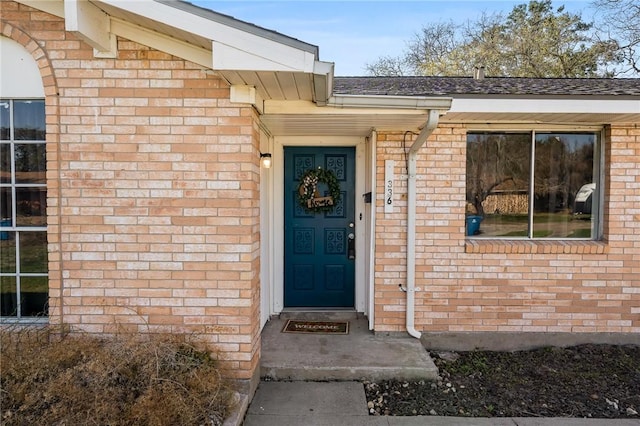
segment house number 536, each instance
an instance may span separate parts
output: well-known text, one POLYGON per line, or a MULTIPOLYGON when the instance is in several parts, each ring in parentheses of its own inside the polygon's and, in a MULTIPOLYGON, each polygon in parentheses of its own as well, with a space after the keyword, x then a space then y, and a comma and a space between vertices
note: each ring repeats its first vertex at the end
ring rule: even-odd
POLYGON ((385 160, 385 189, 384 187, 385 194, 384 198, 385 200, 384 213, 393 213, 393 184, 395 179, 394 172, 394 160, 385 160))

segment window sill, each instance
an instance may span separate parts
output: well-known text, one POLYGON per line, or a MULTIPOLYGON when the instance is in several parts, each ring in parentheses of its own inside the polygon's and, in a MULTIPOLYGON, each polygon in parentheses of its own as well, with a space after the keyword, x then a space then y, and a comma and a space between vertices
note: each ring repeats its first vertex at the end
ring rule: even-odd
POLYGON ((608 252, 608 246, 604 241, 568 240, 512 240, 490 239, 473 239, 467 238, 465 242, 465 253, 494 253, 517 254, 603 254, 608 252))
POLYGON ((49 317, 25 317, 21 318, 9 317, 0 317, 0 325, 7 325, 30 326, 41 326, 49 324, 49 317))

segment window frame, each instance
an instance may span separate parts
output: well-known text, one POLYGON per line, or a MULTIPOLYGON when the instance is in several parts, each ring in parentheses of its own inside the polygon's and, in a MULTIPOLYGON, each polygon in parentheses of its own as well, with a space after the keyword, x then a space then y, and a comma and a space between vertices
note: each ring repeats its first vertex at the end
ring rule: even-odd
MULTIPOLYGON (((466 130, 465 137, 465 164, 467 160, 467 140, 469 134, 476 133, 489 133, 520 134, 529 133, 531 138, 530 151, 530 160, 529 187, 527 195, 529 203, 527 235, 520 237, 467 235, 466 228, 467 213, 465 207, 465 240, 470 241, 503 241, 532 243, 545 241, 550 242, 598 242, 603 240, 604 232, 605 172, 606 133, 604 126, 596 126, 534 125, 498 126, 494 124, 469 126, 466 130), (591 237, 587 238, 545 237, 533 237, 534 223, 533 201, 535 196, 535 151, 536 135, 542 133, 563 133, 567 134, 592 133, 597 137, 594 144, 593 177, 596 184, 595 199, 592 205, 592 216, 593 220, 591 237)), ((465 171, 465 194, 466 192, 466 169, 465 171)), ((465 196, 465 206, 467 201, 465 196)))
POLYGON ((14 277, 15 283, 16 307, 17 311, 15 315, 7 316, 0 316, 0 323, 48 323, 49 286, 48 251, 48 242, 45 243, 44 251, 47 257, 45 261, 45 272, 21 272, 22 261, 21 244, 21 235, 28 233, 47 233, 47 218, 46 205, 44 209, 45 226, 34 226, 18 225, 18 190, 27 188, 44 188, 46 198, 47 196, 46 159, 46 111, 43 117, 45 122, 41 123, 45 131, 44 139, 15 140, 15 102, 26 102, 31 101, 42 102, 46 110, 45 99, 41 98, 13 98, 9 97, 0 99, 0 103, 9 102, 9 139, 0 139, 0 144, 7 146, 9 150, 9 182, 0 182, 0 188, 10 191, 11 210, 10 215, 10 226, 1 226, 0 231, 10 233, 15 241, 15 268, 14 272, 0 271, 0 277, 14 277), (42 145, 44 149, 44 183, 31 183, 17 182, 16 159, 16 145, 42 145), (46 292, 46 300, 43 312, 39 315, 24 315, 21 299, 22 289, 22 280, 26 278, 43 278, 47 279, 46 292))

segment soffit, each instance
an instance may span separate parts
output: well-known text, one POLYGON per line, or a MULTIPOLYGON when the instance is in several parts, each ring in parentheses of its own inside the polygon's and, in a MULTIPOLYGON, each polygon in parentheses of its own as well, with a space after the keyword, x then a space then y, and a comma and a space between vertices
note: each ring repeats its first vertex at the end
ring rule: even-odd
MULTIPOLYGON (((425 123, 428 116, 426 112, 412 115, 406 113, 388 114, 355 114, 351 115, 317 114, 266 114, 262 116, 262 122, 272 136, 367 136, 372 130, 400 132, 409 131, 418 131, 425 123)), ((541 125, 558 126, 579 128, 581 126, 599 126, 607 124, 624 123, 640 123, 640 116, 632 114, 621 115, 603 114, 497 114, 475 113, 446 113, 440 117, 440 124, 466 124, 470 127, 477 125, 489 125, 496 128, 507 128, 513 125, 525 125, 534 126, 541 125)))
POLYGON ((230 25, 229 31, 237 32, 239 40, 244 30, 255 32, 255 37, 264 37, 265 42, 270 43, 273 52, 279 44, 291 56, 301 56, 298 60, 291 64, 280 62, 271 63, 268 57, 253 58, 253 62, 263 60, 263 68, 281 67, 285 70, 260 70, 261 65, 224 61, 223 67, 229 67, 229 69, 218 69, 214 62, 222 49, 237 49, 228 53, 228 55, 243 55, 242 47, 229 47, 228 43, 229 35, 222 37, 224 43, 216 45, 216 37, 206 37, 170 24, 157 21, 101 1, 93 2, 112 17, 137 25, 201 48, 211 52, 212 56, 210 63, 200 65, 212 68, 231 85, 242 85, 255 86, 262 99, 287 100, 314 100, 313 75, 309 73, 317 56, 317 47, 308 44, 265 29, 182 2, 173 2, 175 6, 186 8, 189 13, 195 13, 194 20, 202 18, 207 19, 215 17, 217 25, 230 25))
MULTIPOLYGON (((262 99, 289 100, 315 100, 314 78, 323 77, 313 73, 317 63, 317 47, 290 37, 184 2, 160 0, 153 1, 90 0, 90 4, 98 8, 108 16, 111 33, 190 61, 214 71, 232 85, 247 85, 256 87, 262 99)), ((22 3, 65 19, 65 5, 63 0, 16 0, 22 3)))
POLYGON ((369 135, 373 129, 381 131, 404 131, 408 130, 417 131, 425 124, 428 114, 425 112, 413 115, 400 113, 392 114, 355 114, 351 115, 337 114, 302 114, 298 115, 292 114, 265 114, 260 118, 272 136, 357 136, 364 137, 369 135))

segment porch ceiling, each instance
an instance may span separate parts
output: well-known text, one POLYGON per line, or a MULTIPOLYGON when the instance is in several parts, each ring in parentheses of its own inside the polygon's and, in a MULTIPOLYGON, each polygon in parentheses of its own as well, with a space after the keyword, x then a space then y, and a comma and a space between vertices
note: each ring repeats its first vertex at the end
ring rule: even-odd
MULTIPOLYGON (((402 113, 375 114, 373 113, 343 114, 266 114, 262 116, 262 122, 273 136, 356 136, 365 137, 374 129, 380 131, 418 131, 424 124, 428 116, 426 111, 414 111, 402 113)), ((441 124, 452 123, 466 123, 471 129, 475 126, 489 126, 497 128, 508 128, 514 126, 570 126, 575 129, 584 126, 596 126, 615 123, 640 123, 640 114, 585 114, 567 113, 563 114, 553 113, 478 113, 446 112, 439 120, 441 124)))
POLYGON ((424 124, 428 117, 427 113, 410 115, 404 114, 390 114, 380 115, 376 114, 340 115, 325 114, 321 115, 307 114, 301 115, 287 114, 279 115, 267 114, 262 117, 262 122, 273 136, 356 136, 365 137, 369 135, 373 129, 384 131, 404 131, 409 130, 416 131, 424 124))

